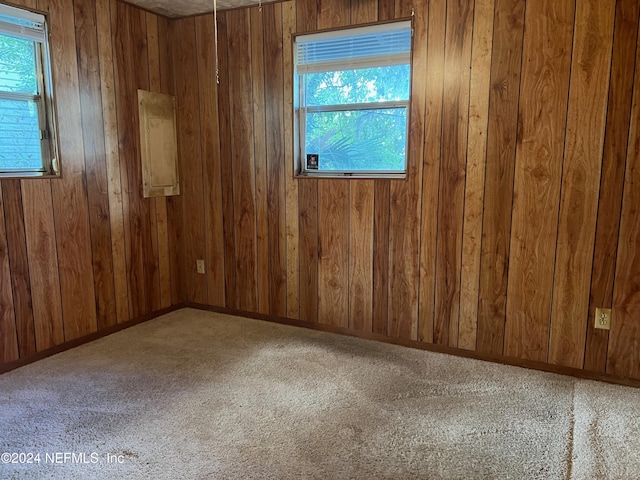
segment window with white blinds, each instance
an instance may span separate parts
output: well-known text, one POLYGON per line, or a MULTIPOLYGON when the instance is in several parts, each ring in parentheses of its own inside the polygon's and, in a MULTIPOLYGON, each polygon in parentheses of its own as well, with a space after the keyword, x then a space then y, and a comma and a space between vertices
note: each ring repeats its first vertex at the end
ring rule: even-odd
POLYGON ((298 133, 297 174, 313 176, 374 177, 403 177, 406 173, 406 157, 408 138, 411 66, 412 29, 410 20, 295 36, 294 43, 294 63, 295 71, 294 116, 298 133))
POLYGON ((53 106, 53 95, 49 59, 49 51, 46 19, 44 15, 23 9, 0 4, 0 176, 11 177, 54 175, 58 173, 57 146, 53 106))

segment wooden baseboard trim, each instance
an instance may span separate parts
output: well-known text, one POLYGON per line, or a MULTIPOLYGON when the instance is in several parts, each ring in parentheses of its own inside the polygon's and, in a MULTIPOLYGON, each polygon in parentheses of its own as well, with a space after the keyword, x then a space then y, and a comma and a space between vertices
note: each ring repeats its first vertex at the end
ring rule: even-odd
POLYGON ((357 331, 341 327, 306 322, 289 318, 239 310, 187 302, 182 306, 203 310, 255 319, 292 326, 322 331, 371 340, 422 350, 502 364, 569 376, 586 380, 591 380, 632 387, 640 389, 640 380, 603 373, 589 371, 511 357, 506 357, 475 352, 447 346, 425 343, 382 335, 371 332, 357 331))
POLYGON ((185 307, 184 303, 168 307, 123 323, 115 325, 106 329, 98 331, 83 337, 69 341, 15 361, 0 365, 0 375, 57 354, 110 335, 117 332, 148 321, 174 311, 185 307))

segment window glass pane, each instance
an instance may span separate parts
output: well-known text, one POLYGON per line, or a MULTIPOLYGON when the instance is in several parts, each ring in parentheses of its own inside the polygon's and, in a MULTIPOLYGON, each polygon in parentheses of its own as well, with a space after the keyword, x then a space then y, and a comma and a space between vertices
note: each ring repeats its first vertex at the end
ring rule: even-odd
POLYGON ((42 168, 42 159, 40 139, 40 130, 38 120, 37 106, 34 101, 0 100, 0 164, 3 170, 8 169, 16 169, 25 170, 42 168))
POLYGON ((306 118, 306 154, 319 154, 319 170, 330 171, 370 170, 388 170, 403 171, 405 167, 407 120, 407 107, 392 108, 329 112, 308 112, 306 118))
POLYGON ((306 101, 306 106, 340 105, 354 103, 362 103, 396 101, 405 101, 409 99, 410 81, 410 65, 396 65, 371 68, 304 74, 306 101))
POLYGON ((38 94, 36 76, 35 49, 35 42, 28 40, 15 38, 7 35, 0 34, 0 91, 31 94, 35 95, 38 94))

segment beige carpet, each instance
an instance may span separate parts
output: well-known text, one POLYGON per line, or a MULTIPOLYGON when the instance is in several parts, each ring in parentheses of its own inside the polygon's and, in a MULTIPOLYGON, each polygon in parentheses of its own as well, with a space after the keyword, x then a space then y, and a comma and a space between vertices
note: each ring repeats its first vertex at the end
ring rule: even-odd
POLYGON ((0 464, 0 478, 24 478, 313 479, 412 479, 529 478, 552 479, 631 479, 640 477, 640 394, 638 390, 404 348, 364 340, 194 310, 184 309, 84 346, 0 376, 0 452, 39 455, 39 464, 0 464))

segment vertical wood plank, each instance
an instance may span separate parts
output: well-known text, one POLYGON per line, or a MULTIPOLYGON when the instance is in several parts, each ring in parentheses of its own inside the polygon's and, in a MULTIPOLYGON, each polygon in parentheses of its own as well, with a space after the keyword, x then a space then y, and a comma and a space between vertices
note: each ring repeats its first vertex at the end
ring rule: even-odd
MULTIPOLYGON (((175 305, 183 301, 180 296, 181 270, 184 265, 184 252, 182 238, 183 225, 182 220, 183 199, 181 195, 169 197, 166 199, 168 248, 171 253, 169 257, 170 287, 171 304, 175 305)), ((171 46, 172 40, 175 36, 174 22, 170 23, 168 19, 163 17, 158 17, 158 37, 160 57, 160 80, 162 93, 174 95, 175 91, 173 54, 171 46)), ((178 167, 180 173, 182 169, 179 158, 178 167)))
POLYGON ((58 105, 65 105, 57 111, 62 165, 62 178, 52 182, 52 187, 61 285, 65 340, 78 338, 97 330, 94 284, 92 269, 90 229, 83 154, 81 119, 76 53, 73 47, 75 43, 73 5, 71 0, 52 1, 40 0, 38 7, 49 13, 51 32, 51 52, 54 83, 58 105))
POLYGON ((557 230, 564 133, 566 119, 574 12, 574 3, 546 0, 527 3, 520 105, 515 177, 505 336, 505 355, 544 362, 547 358, 555 243, 557 230))
POLYGON ((96 20, 96 3, 88 0, 75 0, 74 7, 77 58, 84 156, 89 212, 97 324, 99 330, 107 328, 117 323, 111 233, 103 116, 96 20))
POLYGON ((403 3, 401 7, 396 4, 397 16, 409 16, 413 11, 415 15, 413 39, 411 95, 411 102, 407 159, 407 178, 405 182, 392 182, 390 192, 390 231, 389 316, 388 334, 395 337, 417 340, 418 336, 418 301, 420 250, 421 204, 426 96, 426 54, 428 15, 428 5, 422 3, 415 6, 415 11, 411 3, 403 3))
POLYGON ((461 269, 462 237, 465 179, 467 159, 467 140, 469 116, 469 84, 473 19, 473 11, 471 2, 449 2, 447 6, 447 23, 445 41, 445 75, 448 80, 444 85, 442 142, 443 152, 440 177, 436 271, 436 304, 434 328, 434 343, 456 346, 458 339, 461 269))
POLYGON ((233 166, 231 162, 231 133, 229 121, 230 110, 229 99, 228 59, 227 36, 227 13, 218 16, 219 54, 219 68, 218 103, 220 138, 221 178, 222 188, 225 265, 225 306, 232 309, 237 307, 235 292, 236 292, 235 245, 235 232, 233 178, 233 166))
POLYGON ((13 300, 13 291, 11 279, 10 264, 7 242, 7 236, 4 213, 5 209, 4 197, 2 189, 2 184, 0 181, 0 203, 2 203, 0 210, 0 359, 4 364, 19 359, 18 340, 16 328, 16 319, 13 300))
POLYGON ((64 342, 64 335, 56 239, 50 180, 22 180, 22 192, 30 279, 31 283, 36 345, 38 352, 47 349, 64 342))
POLYGON ((25 231, 22 195, 20 180, 3 180, 2 190, 7 243, 10 262, 10 268, 18 346, 20 359, 36 353, 35 329, 32 305, 31 290, 25 231))
POLYGON ((375 180, 374 193, 373 264, 373 284, 372 329, 374 333, 387 335, 388 327, 389 257, 390 206, 390 188, 391 184, 389 180, 375 180))
POLYGON ((350 207, 349 260, 349 327, 356 330, 372 331, 373 307, 373 237, 374 207, 374 181, 363 181, 354 181, 350 186, 350 207))
MULTIPOLYGON (((320 179, 318 185, 318 216, 319 250, 320 254, 318 266, 318 322, 348 327, 349 321, 349 182, 342 179, 338 180, 320 179)), ((319 0, 317 23, 319 29, 347 26, 350 24, 350 0, 319 0)))
POLYGON ((497 355, 503 354, 505 324, 510 242, 515 161, 523 45, 525 4, 524 0, 495 0, 494 33, 491 74, 491 86, 489 102, 489 118, 487 138, 487 158, 485 176, 485 189, 478 316, 477 351, 497 355))
POLYGON ((282 28, 282 5, 278 3, 263 6, 264 52, 265 72, 270 72, 265 78, 265 100, 267 151, 269 227, 269 289, 270 314, 283 317, 287 315, 287 242, 285 177, 286 173, 284 146, 284 94, 282 28))
POLYGON ((195 17, 198 64, 199 97, 200 101, 202 154, 204 166, 206 246, 208 304, 218 306, 225 306, 225 269, 221 165, 218 111, 218 85, 216 81, 214 43, 210 40, 215 36, 213 15, 195 17))
POLYGON ((462 247, 460 313, 458 340, 458 348, 476 350, 482 231, 486 160, 490 81, 491 76, 494 6, 494 0, 476 0, 474 10, 469 107, 469 125, 467 147, 467 160, 462 247))
POLYGON ((605 372, 606 366, 609 331, 594 328, 595 312, 596 307, 610 307, 613 303, 613 291, 616 256, 620 226, 620 217, 630 119, 635 61, 635 47, 638 34, 638 19, 640 12, 640 3, 633 0, 619 0, 616 5, 615 25, 606 129, 594 251, 584 368, 592 371, 605 372))
MULTIPOLYGON (((349 242, 349 303, 350 311, 349 316, 349 327, 357 330, 372 331, 373 319, 373 261, 375 180, 357 180, 350 183, 350 219, 349 242)), ((371 1, 351 0, 351 25, 376 22, 378 17, 378 0, 371 1)))
POLYGON ((287 261, 287 317, 296 319, 300 318, 300 295, 299 212, 299 182, 294 179, 293 136, 293 67, 292 34, 296 32, 296 17, 295 4, 293 0, 282 2, 282 19, 283 23, 282 30, 284 85, 284 150, 285 172, 286 209, 287 261))
POLYGON ((269 230, 267 200, 266 128, 265 115, 265 78, 263 18, 260 7, 253 7, 251 11, 251 41, 253 96, 253 105, 255 175, 257 254, 257 312, 265 314, 269 314, 269 230))
MULTIPOLYGON (((158 262, 158 273, 160 285, 160 307, 165 308, 171 305, 171 285, 170 258, 168 228, 167 197, 156 197, 150 203, 155 209, 155 216, 152 216, 152 237, 157 238, 158 262)), ((146 16, 149 72, 149 85, 150 91, 164 93, 162 87, 160 60, 160 38, 158 16, 147 12, 146 16)))
POLYGON ((186 299, 193 302, 207 303, 207 288, 206 275, 198 274, 196 268, 197 259, 206 260, 205 244, 204 217, 205 203, 204 199, 203 170, 200 129, 201 122, 200 111, 200 101, 198 87, 198 63, 196 45, 195 20, 191 18, 178 21, 176 27, 176 34, 180 41, 174 43, 174 61, 181 67, 176 69, 175 76, 177 103, 177 117, 179 136, 178 144, 180 157, 186 159, 182 164, 181 193, 183 197, 184 253, 184 279, 186 290, 186 299))
POLYGON ((584 363, 586 322, 588 317, 589 296, 596 224, 609 85, 615 6, 615 0, 578 0, 576 8, 576 14, 565 146, 555 271, 553 285, 553 293, 549 356, 550 363, 582 369, 584 363))
MULTIPOLYGON (((300 294, 300 320, 317 323, 318 307, 318 259, 319 255, 318 234, 318 179, 306 179, 299 182, 299 224, 300 232, 299 236, 300 248, 299 272, 300 294)), ((317 29, 317 11, 318 5, 316 0, 296 0, 296 29, 298 33, 313 31, 317 29)))
POLYGON ((420 257, 419 322, 418 341, 432 343, 434 336, 435 300, 438 214, 440 171, 442 148, 442 111, 443 105, 446 10, 446 0, 433 0, 429 6, 429 18, 427 44, 427 72, 425 126, 425 141, 423 167, 421 236, 420 257))
POLYGON ((638 320, 640 316, 640 265, 640 201, 640 37, 636 49, 634 88, 623 197, 615 281, 613 309, 606 372, 611 374, 640 379, 640 324, 638 320))
POLYGON ((228 12, 228 31, 230 122, 232 137, 233 184, 236 250, 236 274, 237 278, 236 291, 237 305, 241 310, 255 311, 257 307, 256 233, 255 202, 255 170, 253 148, 252 93, 251 68, 250 24, 249 9, 239 9, 228 12))
POLYGON ((381 21, 390 20, 395 18, 395 0, 378 0, 378 19, 381 21))
POLYGON ((99 66, 100 70, 100 90, 103 109, 103 130, 105 146, 106 166, 110 218, 111 249, 115 290, 116 316, 117 323, 121 323, 129 320, 129 300, 126 264, 123 204, 120 169, 120 160, 118 146, 118 132, 116 112, 116 104, 111 27, 111 19, 110 2, 106 0, 98 0, 96 4, 96 17, 99 66))
POLYGON ((320 255, 318 270, 319 277, 318 284, 318 322, 345 327, 349 326, 349 287, 348 266, 349 244, 348 229, 344 227, 349 221, 349 191, 345 181, 328 181, 320 180, 318 187, 319 246, 320 255))

